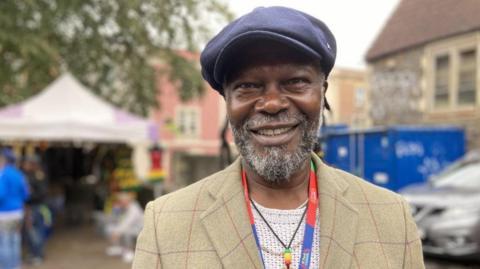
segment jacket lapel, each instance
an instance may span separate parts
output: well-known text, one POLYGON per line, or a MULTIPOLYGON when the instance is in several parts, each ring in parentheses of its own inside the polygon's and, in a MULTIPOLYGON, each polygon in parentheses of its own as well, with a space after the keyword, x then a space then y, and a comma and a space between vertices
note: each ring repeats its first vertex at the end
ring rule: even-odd
POLYGON ((352 204, 344 195, 348 187, 348 183, 334 171, 334 169, 324 164, 316 155, 312 154, 317 167, 318 188, 319 194, 320 222, 320 268, 333 268, 337 269, 350 268, 352 260, 354 246, 357 234, 358 212, 352 204))
POLYGON ((222 263, 225 268, 257 268, 259 269, 263 267, 253 235, 246 208, 241 180, 241 163, 240 158, 219 175, 220 179, 214 182, 219 184, 213 184, 209 186, 210 195, 216 200, 213 203, 200 217, 204 227, 222 263))

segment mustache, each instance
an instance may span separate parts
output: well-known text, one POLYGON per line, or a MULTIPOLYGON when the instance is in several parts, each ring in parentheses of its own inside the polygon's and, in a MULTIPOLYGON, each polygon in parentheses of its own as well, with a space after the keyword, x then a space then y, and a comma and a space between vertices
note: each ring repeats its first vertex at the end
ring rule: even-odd
POLYGON ((296 124, 300 123, 308 121, 307 120, 306 116, 298 112, 293 112, 283 111, 276 114, 256 114, 249 118, 242 124, 244 128, 249 129, 258 127, 268 123, 273 123, 271 122, 280 123, 296 124))

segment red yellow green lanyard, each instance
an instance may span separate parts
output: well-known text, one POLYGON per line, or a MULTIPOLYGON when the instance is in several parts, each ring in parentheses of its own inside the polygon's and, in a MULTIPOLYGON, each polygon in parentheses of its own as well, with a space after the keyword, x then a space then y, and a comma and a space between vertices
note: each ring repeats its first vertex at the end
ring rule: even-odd
MULTIPOLYGON (((310 263, 316 219, 316 214, 318 206, 317 178, 315 172, 315 168, 313 162, 311 162, 311 166, 309 178, 309 185, 306 221, 299 268, 305 269, 310 267, 310 263)), ((255 222, 251 206, 245 170, 242 169, 242 182, 244 189, 245 200, 249 218, 253 233, 262 262, 265 268, 264 260, 259 240, 255 226, 255 222)), ((287 268, 289 268, 291 263, 291 250, 286 248, 283 255, 284 257, 284 262, 287 268)))

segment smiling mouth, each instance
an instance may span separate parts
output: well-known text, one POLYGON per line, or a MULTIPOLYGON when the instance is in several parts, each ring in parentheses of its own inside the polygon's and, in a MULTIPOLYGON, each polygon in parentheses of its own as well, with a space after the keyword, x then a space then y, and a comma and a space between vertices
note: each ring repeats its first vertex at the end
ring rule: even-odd
POLYGON ((251 130, 252 138, 256 145, 267 147, 272 146, 276 146, 285 145, 291 142, 298 133, 299 135, 299 125, 281 126, 267 126, 261 127, 257 129, 251 130))
POLYGON ((289 132, 297 127, 297 125, 294 126, 278 128, 273 128, 253 130, 254 133, 259 135, 266 136, 276 136, 288 133, 289 132))

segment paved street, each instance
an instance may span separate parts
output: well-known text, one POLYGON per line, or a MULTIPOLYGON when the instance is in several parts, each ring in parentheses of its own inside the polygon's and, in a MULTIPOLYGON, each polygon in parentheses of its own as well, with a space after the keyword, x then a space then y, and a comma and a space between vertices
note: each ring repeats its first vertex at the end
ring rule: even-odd
MULTIPOLYGON (((25 266, 24 269, 78 269, 91 268, 114 269, 127 269, 131 266, 123 262, 119 259, 106 256, 104 251, 107 244, 105 240, 95 234, 92 228, 63 228, 52 237, 47 246, 47 258, 44 264, 40 266, 25 266)), ((426 261, 426 269, 480 269, 480 264, 476 265, 461 265, 446 261, 431 258, 426 261)))
POLYGON ((118 258, 109 257, 104 254, 107 243, 104 239, 96 235, 92 229, 88 228, 64 228, 57 233, 54 234, 48 243, 46 251, 47 257, 45 263, 40 266, 24 266, 23 269, 83 269, 87 268, 110 269, 127 269, 132 266, 123 262, 118 258))

